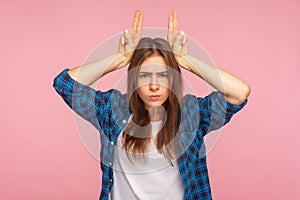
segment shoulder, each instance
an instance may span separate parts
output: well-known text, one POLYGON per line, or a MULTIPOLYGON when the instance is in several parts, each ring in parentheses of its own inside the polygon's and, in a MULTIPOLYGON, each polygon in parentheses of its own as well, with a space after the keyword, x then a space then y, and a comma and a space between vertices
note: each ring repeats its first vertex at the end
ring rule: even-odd
MULTIPOLYGON (((124 94, 119 91, 120 90, 115 89, 111 89, 105 92, 101 92, 100 90, 97 90, 97 92, 104 93, 106 97, 107 100, 105 101, 109 101, 110 105, 111 103, 111 105, 116 107, 121 106, 128 104, 127 101, 127 94, 124 94)), ((108 103, 108 102, 105 102, 107 103, 108 103)))

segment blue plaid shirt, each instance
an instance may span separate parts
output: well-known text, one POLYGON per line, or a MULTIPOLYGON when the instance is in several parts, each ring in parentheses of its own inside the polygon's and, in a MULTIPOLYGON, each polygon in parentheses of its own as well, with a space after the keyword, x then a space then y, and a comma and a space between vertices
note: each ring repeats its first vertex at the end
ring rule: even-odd
MULTIPOLYGON (((184 200, 207 200, 212 199, 207 167, 205 149, 204 137, 208 132, 218 129, 228 122, 234 114, 247 104, 247 99, 240 105, 236 105, 232 104, 226 100, 221 92, 214 91, 204 98, 199 98, 189 94, 184 96, 181 102, 181 108, 182 112, 180 120, 179 133, 175 137, 174 141, 178 149, 176 153, 178 158, 177 161, 184 187, 184 200)), ((66 68, 54 79, 53 86, 58 93, 72 110, 91 123, 100 133, 101 146, 100 157, 100 163, 102 171, 102 188, 99 200, 108 200, 109 194, 113 185, 114 179, 113 169, 114 145, 116 144, 118 136, 126 124, 131 113, 128 107, 128 103, 126 99, 126 94, 121 94, 118 90, 114 89, 104 92, 97 90, 97 91, 90 87, 83 85, 71 78, 67 72, 70 69, 66 68)))

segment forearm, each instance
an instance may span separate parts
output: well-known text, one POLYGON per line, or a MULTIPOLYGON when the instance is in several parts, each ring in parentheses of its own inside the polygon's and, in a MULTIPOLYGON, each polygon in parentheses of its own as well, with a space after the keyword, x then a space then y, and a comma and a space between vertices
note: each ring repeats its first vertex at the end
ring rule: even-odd
POLYGON ((82 84, 87 86, 92 84, 100 78, 106 74, 113 71, 121 68, 125 66, 128 62, 128 61, 125 57, 118 53, 115 54, 107 57, 103 59, 88 63, 78 66, 69 70, 68 73, 73 79, 82 84))
POLYGON ((204 80, 216 89, 224 94, 225 94, 225 98, 234 104, 241 104, 249 96, 250 92, 250 86, 245 82, 239 78, 232 74, 221 69, 207 64, 189 55, 187 55, 182 58, 180 65, 184 65, 184 67, 204 80))

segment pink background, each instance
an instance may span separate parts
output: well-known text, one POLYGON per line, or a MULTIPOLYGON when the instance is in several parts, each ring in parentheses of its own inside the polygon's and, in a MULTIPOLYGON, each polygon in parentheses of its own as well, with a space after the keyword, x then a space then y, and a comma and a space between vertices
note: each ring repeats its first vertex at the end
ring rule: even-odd
MULTIPOLYGON (((177 8, 181 28, 205 48, 217 66, 229 71, 247 81, 252 86, 252 92, 247 106, 233 118, 231 122, 223 128, 219 141, 208 157, 208 164, 213 196, 215 200, 250 199, 300 199, 299 123, 299 108, 300 42, 300 1, 295 0, 281 1, 277 0, 245 1, 232 0, 224 1, 202 1, 186 0, 160 1, 156 0, 142 1, 117 0, 103 1, 1 1, 0 13, 1 35, 0 41, 1 57, 1 94, 0 183, 0 199, 12 200, 23 199, 66 200, 98 199, 101 186, 101 175, 98 160, 91 156, 82 143, 77 133, 72 112, 52 88, 53 78, 66 67, 71 68, 81 63, 95 46, 113 35, 118 33, 125 27, 130 27, 132 17, 135 10, 140 9, 144 14, 144 27, 167 27, 167 15, 177 8)), ((192 81, 194 85, 203 80, 192 81)))

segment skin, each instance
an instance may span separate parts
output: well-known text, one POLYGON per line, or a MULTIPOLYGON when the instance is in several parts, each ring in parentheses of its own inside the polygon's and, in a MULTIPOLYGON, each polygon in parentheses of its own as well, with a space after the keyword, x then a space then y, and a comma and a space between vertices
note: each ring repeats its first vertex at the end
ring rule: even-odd
MULTIPOLYGON (((179 31, 178 27, 177 12, 175 11, 169 16, 168 29, 168 40, 175 55, 177 61, 181 67, 195 74, 215 88, 217 90, 223 93, 225 97, 230 103, 238 105, 244 102, 250 94, 251 90, 250 86, 246 82, 234 75, 219 68, 207 64, 191 56, 188 51, 188 41, 187 36, 183 31, 179 31)), ((118 53, 100 60, 93 62, 81 65, 70 70, 68 72, 73 79, 85 85, 91 85, 98 79, 108 73, 121 68, 127 66, 135 46, 141 37, 143 20, 143 16, 138 9, 135 13, 131 30, 125 31, 125 29, 120 39, 118 49, 118 53)))
POLYGON ((189 55, 188 50, 188 42, 186 33, 183 31, 178 29, 177 11, 173 11, 173 13, 169 16, 168 31, 168 39, 171 46, 175 55, 176 59, 180 66, 189 71, 195 74, 202 79, 208 83, 216 89, 224 94, 226 99, 233 104, 239 105, 243 103, 247 98, 250 94, 251 89, 249 85, 241 79, 234 75, 219 68, 211 66, 189 55))
POLYGON ((159 56, 151 56, 146 59, 142 64, 140 69, 138 81, 138 88, 137 90, 138 94, 145 103, 147 110, 154 107, 159 107, 165 102, 169 95, 169 87, 167 69, 165 61, 163 57, 159 56))
POLYGON ((122 34, 118 45, 118 49, 117 53, 107 57, 91 62, 80 65, 69 70, 68 73, 73 79, 80 83, 84 85, 89 86, 96 82, 98 79, 111 72, 124 67, 127 66, 137 43, 141 37, 142 30, 143 16, 141 12, 137 10, 134 15, 134 19, 133 20, 131 30, 125 29, 122 34))

